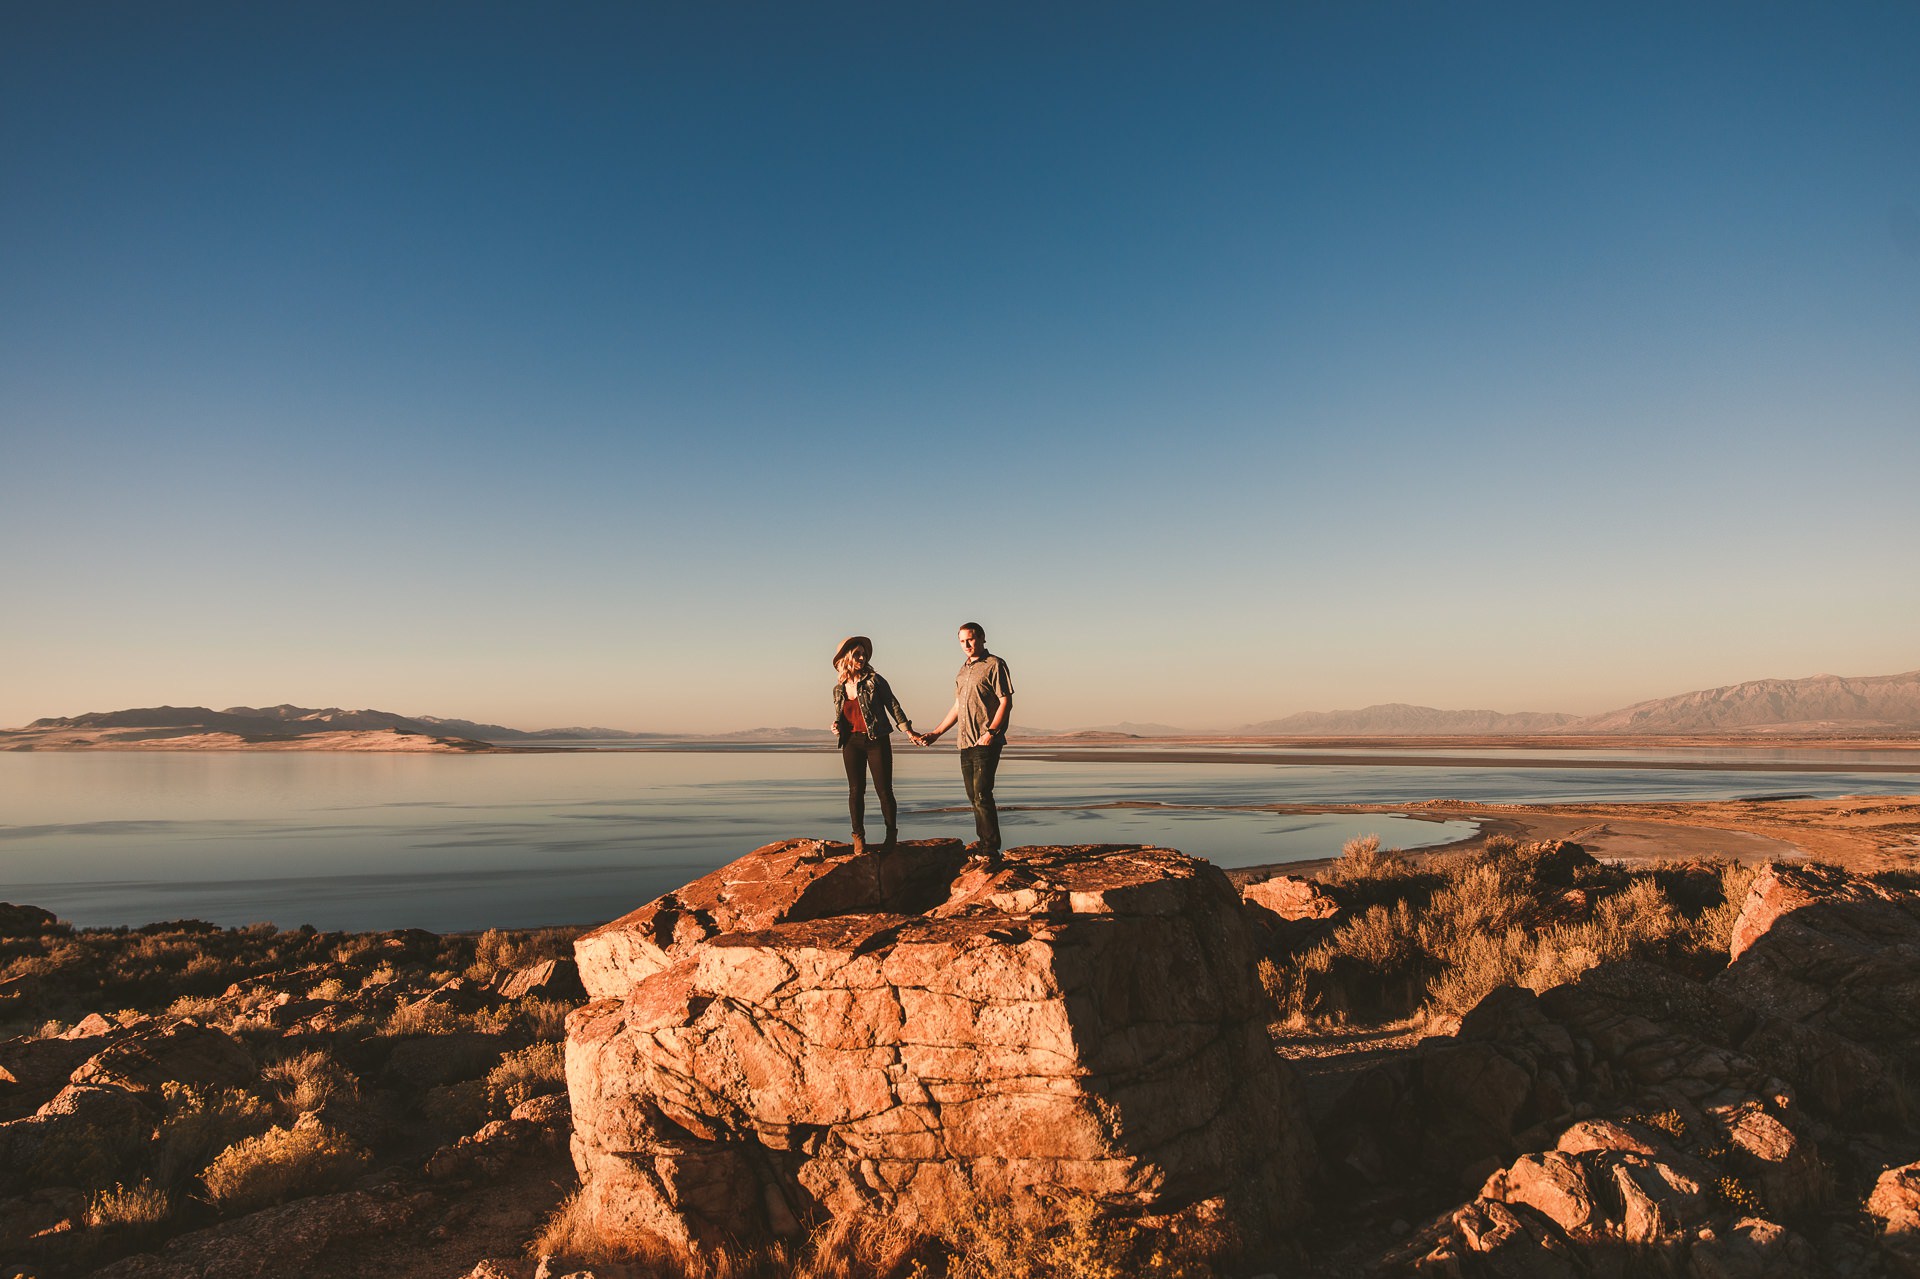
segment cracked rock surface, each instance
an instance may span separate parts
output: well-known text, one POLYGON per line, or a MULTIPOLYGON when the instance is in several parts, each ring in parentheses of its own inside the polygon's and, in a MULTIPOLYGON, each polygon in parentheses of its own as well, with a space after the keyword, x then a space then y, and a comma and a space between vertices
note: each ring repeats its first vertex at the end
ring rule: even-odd
POLYGON ((592 1001, 569 1019, 567 1064, 583 1210, 608 1243, 706 1244, 789 1235, 819 1216, 854 1216, 933 1233, 981 1196, 1009 1199, 1019 1212, 1044 1214, 1075 1195, 1141 1220, 1231 1220, 1252 1239, 1297 1213, 1312 1152, 1290 1071, 1272 1052, 1240 900, 1218 869, 1170 850, 1129 846, 1018 848, 990 872, 951 841, 924 841, 857 858, 843 845, 796 840, 767 847, 580 939, 575 953, 592 1001))

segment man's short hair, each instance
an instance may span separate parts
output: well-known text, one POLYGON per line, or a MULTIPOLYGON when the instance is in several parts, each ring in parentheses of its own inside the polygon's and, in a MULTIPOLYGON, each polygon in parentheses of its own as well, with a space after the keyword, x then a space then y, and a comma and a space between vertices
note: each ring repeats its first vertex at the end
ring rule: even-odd
POLYGON ((969 621, 962 623, 958 629, 963 631, 970 630, 974 632, 978 641, 983 642, 987 639, 985 628, 978 622, 969 621))

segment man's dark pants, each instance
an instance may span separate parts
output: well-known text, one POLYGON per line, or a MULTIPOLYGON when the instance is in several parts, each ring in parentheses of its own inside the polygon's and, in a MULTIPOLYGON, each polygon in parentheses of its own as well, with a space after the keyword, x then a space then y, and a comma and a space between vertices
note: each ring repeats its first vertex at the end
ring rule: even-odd
POLYGON ((1001 837, 993 792, 995 778, 1003 747, 997 744, 992 746, 964 748, 960 751, 962 771, 968 797, 975 815, 977 835, 983 852, 997 852, 1001 850, 1001 837))

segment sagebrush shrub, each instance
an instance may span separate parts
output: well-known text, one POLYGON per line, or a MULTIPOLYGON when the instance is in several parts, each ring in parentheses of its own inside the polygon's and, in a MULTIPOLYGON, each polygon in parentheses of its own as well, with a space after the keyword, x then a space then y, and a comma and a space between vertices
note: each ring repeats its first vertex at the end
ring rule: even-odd
POLYGON ((209 1199, 223 1210, 244 1211, 269 1206, 289 1199, 334 1190, 357 1174, 369 1160, 369 1154, 345 1135, 308 1119, 287 1127, 276 1126, 226 1148, 209 1164, 202 1177, 209 1199))
POLYGON ((541 1042, 505 1055, 487 1077, 486 1082, 491 1108, 495 1112, 506 1111, 531 1098, 566 1090, 564 1054, 560 1043, 541 1042))
POLYGON ((132 1186, 119 1184, 97 1193, 89 1200, 86 1215, 87 1226, 94 1228, 144 1228, 159 1225, 171 1215, 171 1205, 164 1189, 155 1185, 151 1180, 144 1179, 132 1186))
MULTIPOLYGON (((1526 844, 1496 835, 1471 852, 1432 858, 1418 874, 1400 862, 1385 862, 1385 880, 1339 879, 1353 914, 1297 956, 1267 960, 1259 977, 1283 1019, 1292 1024, 1396 1021, 1423 1010, 1430 1016, 1464 1014, 1495 988, 1517 984, 1540 992, 1572 980, 1596 965, 1633 956, 1700 966, 1723 961, 1732 924, 1754 871, 1720 863, 1692 863, 1631 873, 1592 862, 1576 849, 1554 841, 1526 844), (1697 915, 1681 910, 1662 887, 1664 882, 1683 888, 1697 915), (1425 876, 1434 881, 1430 892, 1400 892, 1425 876), (1386 892, 1389 902, 1362 907, 1357 904, 1386 892)), ((1381 857, 1376 839, 1349 845, 1355 856, 1347 871, 1329 870, 1333 879, 1381 857)))
POLYGON ((345 1099, 358 1095, 358 1080, 323 1050, 314 1050, 285 1058, 264 1068, 261 1076, 279 1092, 282 1103, 290 1119, 316 1111, 336 1096, 345 1099))
POLYGON ((1376 833, 1347 839, 1340 854, 1328 867, 1321 877, 1328 882, 1337 884, 1366 880, 1378 880, 1409 871, 1411 864, 1404 853, 1396 848, 1382 849, 1380 839, 1376 833))
POLYGON ((264 1132, 272 1123, 272 1111, 263 1100, 241 1089, 200 1088, 169 1081, 162 1088, 164 1114, 156 1134, 155 1175, 162 1187, 180 1187, 200 1174, 217 1153, 244 1139, 264 1132))

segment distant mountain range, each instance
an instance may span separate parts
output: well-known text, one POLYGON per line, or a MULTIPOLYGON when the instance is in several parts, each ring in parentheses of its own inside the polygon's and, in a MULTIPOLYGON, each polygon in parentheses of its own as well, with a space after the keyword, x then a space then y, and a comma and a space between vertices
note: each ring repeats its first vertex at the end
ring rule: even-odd
POLYGON ((1344 711, 1303 713, 1233 729, 1236 736, 1545 734, 1662 736, 1728 733, 1920 733, 1920 670, 1894 675, 1849 678, 1825 675, 1789 680, 1759 680, 1651 700, 1595 716, 1529 712, 1507 714, 1485 710, 1447 710, 1396 703, 1344 711))
MULTIPOLYGON (((1560 713, 1441 709, 1397 703, 1343 711, 1301 713, 1231 729, 1233 736, 1599 735, 1671 736, 1734 733, 1831 734, 1920 733, 1920 670, 1895 675, 1848 678, 1826 675, 1790 680, 1758 680, 1639 703, 1588 718, 1560 713)), ((33 745, 154 742, 211 734, 250 742, 279 743, 330 734, 339 736, 376 734, 431 739, 452 749, 483 750, 481 743, 531 743, 600 740, 807 743, 831 740, 827 731, 807 728, 767 728, 708 735, 662 734, 591 726, 526 730, 456 718, 402 715, 373 709, 307 708, 284 704, 265 708, 154 707, 38 719, 24 729, 0 733, 0 749, 34 749, 33 745)), ((1144 738, 1199 734, 1157 723, 1125 722, 1068 734, 1022 727, 1022 735, 1038 738, 1121 735, 1144 738)))
POLYGON ((1328 735, 1417 735, 1530 734, 1560 731, 1580 718, 1569 714, 1537 712, 1504 713, 1488 710, 1447 710, 1392 702, 1351 711, 1306 712, 1236 728, 1234 734, 1255 736, 1328 735))
POLYGON ((26 727, 30 730, 180 729, 231 733, 246 737, 287 737, 332 732, 386 732, 490 741, 616 739, 658 736, 603 728, 567 728, 527 731, 461 719, 426 716, 411 717, 378 710, 315 709, 284 704, 265 708, 239 706, 217 711, 202 707, 154 707, 38 719, 26 727))
POLYGON ((1591 733, 1656 734, 1747 732, 1920 731, 1920 670, 1901 674, 1850 678, 1823 674, 1796 680, 1757 680, 1645 702, 1579 721, 1568 730, 1591 733))

